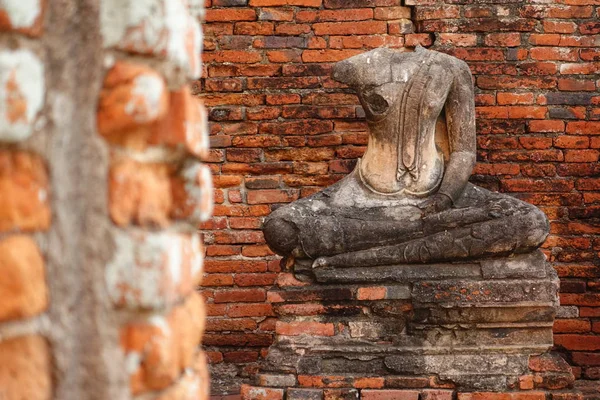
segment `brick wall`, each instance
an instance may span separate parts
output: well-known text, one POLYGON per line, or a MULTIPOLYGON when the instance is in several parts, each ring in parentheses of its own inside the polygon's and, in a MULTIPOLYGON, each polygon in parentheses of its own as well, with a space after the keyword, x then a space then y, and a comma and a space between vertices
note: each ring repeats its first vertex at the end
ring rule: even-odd
POLYGON ((209 397, 209 380, 205 354, 198 348, 204 328, 205 303, 196 290, 202 276, 203 246, 196 226, 209 217, 212 209, 211 172, 199 159, 208 155, 207 113, 186 82, 200 75, 202 3, 191 0, 33 0, 29 1, 0 1, 0 400, 128 400, 202 400, 209 397))
POLYGON ((265 245, 260 230, 262 218, 281 203, 289 202, 328 186, 348 173, 364 150, 367 137, 363 113, 354 94, 329 78, 332 63, 378 46, 411 47, 418 43, 466 60, 475 77, 478 124, 478 165, 471 181, 491 189, 511 193, 542 208, 552 222, 552 232, 543 248, 562 277, 561 307, 555 328, 557 349, 565 353, 582 385, 598 385, 591 380, 600 379, 600 182, 599 173, 600 95, 596 92, 600 82, 600 3, 596 0, 513 1, 509 0, 423 0, 250 0, 207 0, 204 77, 196 87, 209 107, 211 126, 211 165, 215 182, 215 218, 206 224, 207 259, 204 292, 208 300, 208 354, 212 364, 215 393, 236 392, 240 382, 252 375, 272 338, 275 323, 265 294, 275 280, 290 278, 279 274, 279 261, 265 245))

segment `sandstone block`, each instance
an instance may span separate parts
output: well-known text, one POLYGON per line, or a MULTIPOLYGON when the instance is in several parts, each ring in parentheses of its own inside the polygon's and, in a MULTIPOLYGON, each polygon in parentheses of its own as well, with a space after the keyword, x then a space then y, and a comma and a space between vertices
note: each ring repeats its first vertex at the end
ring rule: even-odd
MULTIPOLYGON (((45 86, 44 65, 37 55, 26 49, 12 50, 5 49, 0 51, 0 142, 18 142, 28 138, 33 132, 37 116, 43 107, 45 94, 45 86)), ((17 13, 16 8, 23 7, 16 4, 24 4, 10 1, 11 13, 17 13)), ((2 5, 0 5, 0 30, 2 30, 3 20, 2 5)), ((12 16, 17 19, 17 14, 12 16)))
POLYGON ((0 398, 8 400, 48 400, 52 399, 51 357, 47 342, 42 336, 26 336, 0 341, 0 398))
POLYGON ((198 233, 180 234, 166 231, 153 233, 133 230, 131 231, 116 231, 116 248, 112 259, 107 266, 106 273, 106 280, 110 297, 116 306, 132 309, 159 309, 169 306, 193 291, 202 276, 204 250, 198 233))
POLYGON ((40 157, 30 153, 18 151, 13 152, 5 150, 0 150, 0 201, 0 232, 16 231, 28 231, 47 230, 50 224, 51 214, 48 199, 48 177, 44 163, 40 157))
POLYGON ((44 311, 48 305, 48 291, 45 279, 44 261, 34 240, 27 236, 10 236, 0 241, 0 299, 0 321, 31 317, 44 311))

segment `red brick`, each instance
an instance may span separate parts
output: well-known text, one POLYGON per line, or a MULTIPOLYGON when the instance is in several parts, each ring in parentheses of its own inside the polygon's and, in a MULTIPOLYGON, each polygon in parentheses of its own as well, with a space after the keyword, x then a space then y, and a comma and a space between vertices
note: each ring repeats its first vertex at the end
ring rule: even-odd
POLYGON ((554 321, 553 331, 556 333, 582 333, 589 332, 591 329, 591 325, 588 320, 566 319, 558 319, 554 321))
POLYGON ((330 323, 311 322, 307 321, 303 322, 290 322, 292 323, 278 321, 276 325, 276 332, 281 335, 292 336, 304 335, 325 336, 334 336, 334 325, 330 323))
POLYGON ((312 26, 316 35, 345 35, 368 34, 382 34, 387 33, 387 23, 384 21, 359 21, 355 22, 332 22, 316 23, 312 26))
POLYGON ((581 335, 569 334, 559 334, 554 336, 555 345, 558 346, 563 347, 568 350, 587 351, 596 351, 600 350, 600 336, 581 335))
POLYGON ((266 294, 264 289, 232 289, 230 290, 220 290, 215 292, 214 301, 216 303, 241 303, 258 302, 262 302, 266 300, 266 294))
POLYGON ((366 400, 419 400, 419 391, 399 390, 361 390, 361 399, 366 400))
POLYGON ((272 306, 269 304, 233 304, 228 307, 226 312, 228 317, 257 317, 272 316, 273 314, 272 306))
POLYGON ((256 15, 256 11, 252 9, 238 9, 234 8, 218 9, 212 9, 208 8, 206 12, 205 18, 206 22, 220 22, 243 21, 253 21, 257 19, 256 15))
POLYGON ((410 19, 412 14, 411 8, 407 7, 376 7, 374 13, 374 19, 379 20, 389 20, 406 19, 410 19))
POLYGON ((533 103, 534 98, 532 93, 505 93, 499 92, 497 95, 498 104, 501 105, 529 104, 533 103))
POLYGON ((521 45, 521 38, 520 33, 495 33, 486 35, 484 41, 486 45, 490 46, 511 47, 515 47, 521 45))

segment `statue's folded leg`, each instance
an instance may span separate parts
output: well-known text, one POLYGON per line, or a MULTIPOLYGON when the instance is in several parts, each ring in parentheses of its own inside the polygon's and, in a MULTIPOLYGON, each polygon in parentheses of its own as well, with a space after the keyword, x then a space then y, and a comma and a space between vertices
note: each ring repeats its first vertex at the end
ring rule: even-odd
POLYGON ((532 207, 525 212, 521 212, 491 220, 436 233, 420 238, 396 245, 375 247, 367 250, 350 252, 327 257, 318 258, 313 264, 313 268, 326 267, 358 267, 401 264, 442 262, 527 252, 540 246, 547 237, 548 227, 548 221, 545 215, 539 210, 532 207))
POLYGON ((352 218, 330 215, 312 215, 305 213, 300 214, 291 210, 283 210, 282 212, 272 215, 265 223, 263 229, 266 241, 273 250, 282 255, 292 255, 299 258, 314 258, 370 248, 378 246, 396 243, 400 240, 406 241, 423 236, 423 224, 421 220, 411 221, 373 221, 357 218, 352 218))

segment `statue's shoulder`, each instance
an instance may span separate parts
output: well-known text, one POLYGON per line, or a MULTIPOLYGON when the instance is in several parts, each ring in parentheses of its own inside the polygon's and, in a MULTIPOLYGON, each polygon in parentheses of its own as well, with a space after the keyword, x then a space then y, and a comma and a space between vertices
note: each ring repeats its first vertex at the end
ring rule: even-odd
POLYGON ((466 62, 458 58, 448 54, 435 50, 425 49, 421 47, 418 51, 423 51, 428 52, 433 55, 437 63, 444 67, 446 67, 453 71, 461 71, 459 72, 469 71, 470 73, 470 68, 466 62))

